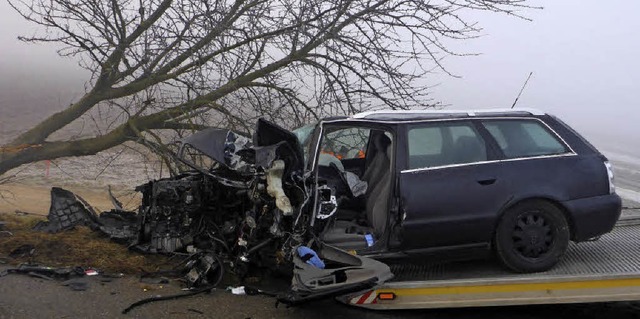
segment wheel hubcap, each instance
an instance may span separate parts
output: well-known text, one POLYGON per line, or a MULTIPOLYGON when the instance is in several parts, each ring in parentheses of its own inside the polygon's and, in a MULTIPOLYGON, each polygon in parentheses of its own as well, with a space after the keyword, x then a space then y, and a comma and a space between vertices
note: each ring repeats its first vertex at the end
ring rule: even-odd
POLYGON ((546 219, 538 212, 528 212, 519 216, 513 231, 512 235, 514 247, 522 256, 530 258, 537 258, 549 251, 553 243, 554 235, 551 227, 546 219))

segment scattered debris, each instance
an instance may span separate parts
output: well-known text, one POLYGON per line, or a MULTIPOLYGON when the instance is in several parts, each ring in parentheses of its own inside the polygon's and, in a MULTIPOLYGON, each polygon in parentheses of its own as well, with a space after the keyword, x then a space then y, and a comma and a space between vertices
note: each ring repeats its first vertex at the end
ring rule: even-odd
POLYGON ((246 294, 244 286, 240 286, 238 287, 228 287, 227 290, 231 291, 232 294, 237 295, 244 295, 246 294))
POLYGON ((13 258, 14 259, 22 257, 30 257, 34 254, 35 250, 34 246, 30 244, 26 244, 20 246, 9 253, 9 257, 13 258))
POLYGON ((99 272, 98 271, 94 269, 88 268, 87 270, 86 268, 84 274, 87 276, 94 276, 99 275, 99 272))
POLYGON ((51 191, 51 204, 49 212, 47 216, 48 221, 42 221, 34 226, 34 230, 54 233, 71 229, 78 225, 87 226, 94 230, 99 230, 116 241, 128 244, 137 236, 138 228, 138 218, 135 212, 123 211, 117 208, 106 212, 102 212, 99 216, 96 212, 82 197, 62 188, 53 187, 51 191))
POLYGON ((29 276, 38 278, 47 280, 52 281, 55 279, 53 278, 39 273, 33 272, 29 272, 28 274, 29 276))
POLYGON ((60 231, 70 229, 78 225, 88 226, 93 229, 97 229, 101 224, 94 209, 83 199, 79 196, 67 190, 57 187, 53 187, 51 191, 51 206, 47 217, 48 221, 39 222, 34 228, 36 230, 54 233, 60 231))
MULTIPOLYGON (((54 280, 64 280, 61 285, 66 286, 75 291, 84 291, 88 289, 89 283, 82 277, 89 276, 95 276, 101 273, 97 270, 92 268, 72 267, 56 268, 44 266, 36 264, 20 264, 17 268, 7 269, 1 272, 0 273, 0 278, 9 274, 25 274, 29 276, 51 281, 54 280)), ((105 277, 109 281, 113 278, 120 278, 120 276, 115 276, 105 277)))
POLYGON ((124 276, 124 274, 122 273, 103 273, 100 275, 104 278, 115 279, 119 278, 123 278, 124 276))
POLYGON ((141 300, 134 303, 122 311, 123 314, 125 314, 137 307, 149 303, 159 301, 179 299, 182 298, 197 295, 203 293, 209 293, 215 289, 213 286, 207 286, 185 292, 187 293, 165 296, 157 296, 141 300))
POLYGON ((84 276, 84 269, 81 267, 76 267, 72 268, 66 267, 60 268, 56 268, 44 266, 37 264, 21 264, 16 268, 6 269, 6 274, 25 274, 30 275, 37 274, 52 278, 59 279, 67 279, 73 276, 84 276))
POLYGON ((83 280, 74 279, 70 279, 62 283, 63 286, 68 286, 71 290, 76 291, 86 291, 89 287, 89 283, 83 280))

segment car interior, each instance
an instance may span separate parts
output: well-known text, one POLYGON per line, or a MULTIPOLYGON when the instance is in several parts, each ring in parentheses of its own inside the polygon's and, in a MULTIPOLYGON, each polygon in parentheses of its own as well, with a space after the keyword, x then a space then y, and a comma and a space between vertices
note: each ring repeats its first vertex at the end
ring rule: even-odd
POLYGON ((391 166, 392 150, 392 143, 391 134, 382 130, 376 130, 370 129, 365 151, 351 152, 353 154, 360 154, 360 157, 338 159, 339 164, 334 160, 320 160, 318 170, 319 180, 325 180, 336 193, 338 200, 337 212, 326 225, 321 238, 325 243, 345 249, 360 250, 373 245, 384 233, 387 227, 388 211, 392 174, 391 166), (354 181, 354 175, 360 181, 366 183, 366 189, 363 194, 353 194, 348 180, 354 181), (346 177, 351 174, 351 178, 346 177))

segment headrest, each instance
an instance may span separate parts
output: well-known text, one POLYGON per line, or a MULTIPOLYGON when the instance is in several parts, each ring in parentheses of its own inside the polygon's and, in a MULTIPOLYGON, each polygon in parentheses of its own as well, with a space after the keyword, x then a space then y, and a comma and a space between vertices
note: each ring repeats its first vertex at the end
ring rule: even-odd
POLYGON ((384 150, 388 152, 391 142, 390 138, 383 133, 375 134, 375 138, 373 142, 376 149, 380 150, 384 150))

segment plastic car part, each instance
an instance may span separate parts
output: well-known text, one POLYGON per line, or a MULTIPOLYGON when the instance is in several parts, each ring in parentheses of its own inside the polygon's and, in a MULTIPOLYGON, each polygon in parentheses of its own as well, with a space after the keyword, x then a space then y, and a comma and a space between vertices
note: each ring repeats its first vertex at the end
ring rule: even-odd
POLYGON ((51 188, 51 204, 47 218, 48 222, 40 222, 34 226, 35 230, 55 233, 56 232, 72 228, 77 225, 82 225, 97 229, 101 224, 95 211, 79 196, 67 190, 56 187, 51 188))
POLYGON ((98 216, 93 208, 83 199, 70 191, 57 187, 53 187, 51 191, 51 206, 47 217, 48 221, 44 221, 40 222, 34 226, 35 230, 55 233, 61 231, 73 228, 76 225, 87 226, 95 230, 98 229, 115 241, 128 242, 137 235, 137 225, 138 221, 135 213, 116 209, 107 212, 103 212, 98 216))
POLYGON ((321 220, 326 219, 334 215, 338 208, 336 197, 333 193, 332 189, 325 185, 317 187, 318 196, 319 200, 319 208, 317 213, 316 218, 321 220))
POLYGON ((276 199, 276 207, 282 211, 285 216, 289 216, 293 213, 293 209, 289 199, 286 195, 282 187, 282 177, 284 172, 285 166, 284 161, 280 160, 274 160, 271 167, 267 172, 267 193, 271 196, 276 199))
POLYGON ((290 291, 278 297, 278 301, 290 305, 299 304, 308 301, 334 296, 365 289, 394 278, 388 265, 372 259, 359 256, 355 256, 331 246, 322 244, 316 251, 325 264, 325 268, 321 269, 304 261, 298 255, 294 255, 294 273, 290 291))
POLYGON ((186 268, 189 270, 185 277, 189 286, 190 287, 194 287, 210 285, 215 286, 219 284, 222 279, 224 272, 223 266, 221 261, 218 257, 211 253, 201 253, 192 257, 192 259, 187 263, 186 268))

